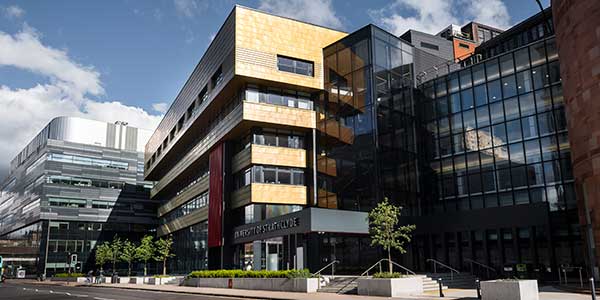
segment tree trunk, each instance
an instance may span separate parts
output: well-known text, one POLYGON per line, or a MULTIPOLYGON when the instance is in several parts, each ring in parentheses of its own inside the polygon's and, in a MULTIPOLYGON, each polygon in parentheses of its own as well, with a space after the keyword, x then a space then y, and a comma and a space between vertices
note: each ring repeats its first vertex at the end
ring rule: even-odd
POLYGON ((144 262, 144 277, 148 276, 147 275, 147 262, 144 262))
POLYGON ((128 262, 128 277, 132 276, 131 275, 131 262, 128 262))
POLYGON ((392 274, 393 272, 393 266, 391 258, 391 249, 388 249, 388 259, 389 269, 389 273, 392 274))
POLYGON ((116 260, 113 260, 112 268, 112 272, 115 273, 116 264, 116 260))
POLYGON ((163 276, 166 276, 166 259, 167 261, 166 257, 163 261, 163 276))

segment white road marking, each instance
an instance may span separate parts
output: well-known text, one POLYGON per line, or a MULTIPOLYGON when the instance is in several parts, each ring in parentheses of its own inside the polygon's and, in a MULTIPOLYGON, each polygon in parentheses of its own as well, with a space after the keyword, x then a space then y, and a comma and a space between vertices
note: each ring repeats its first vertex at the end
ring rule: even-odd
POLYGON ((113 299, 107 298, 95 297, 94 298, 94 299, 99 300, 115 300, 113 299))

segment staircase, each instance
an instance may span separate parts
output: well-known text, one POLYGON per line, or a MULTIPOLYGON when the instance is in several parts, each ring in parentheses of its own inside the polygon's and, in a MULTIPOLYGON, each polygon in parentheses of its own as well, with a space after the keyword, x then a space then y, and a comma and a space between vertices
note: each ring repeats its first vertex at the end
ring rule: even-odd
POLYGON ((453 273, 455 274, 447 273, 436 273, 438 274, 431 273, 427 273, 423 281, 424 283, 424 290, 427 291, 426 287, 432 286, 431 281, 435 283, 435 288, 431 290, 438 290, 438 284, 437 282, 438 278, 442 278, 442 285, 448 288, 461 289, 472 289, 476 288, 476 282, 475 284, 476 277, 469 273, 453 273))
MULTIPOLYGON (((433 291, 437 291, 440 289, 439 288, 436 276, 435 278, 434 276, 435 280, 430 277, 426 275, 418 275, 423 277, 423 290, 424 292, 433 291)), ((447 290, 448 288, 447 284, 444 280, 442 283, 442 288, 443 290, 447 290)))
POLYGON ((332 293, 347 294, 357 294, 358 281, 357 283, 358 276, 324 276, 322 280, 323 285, 318 289, 318 292, 332 293))

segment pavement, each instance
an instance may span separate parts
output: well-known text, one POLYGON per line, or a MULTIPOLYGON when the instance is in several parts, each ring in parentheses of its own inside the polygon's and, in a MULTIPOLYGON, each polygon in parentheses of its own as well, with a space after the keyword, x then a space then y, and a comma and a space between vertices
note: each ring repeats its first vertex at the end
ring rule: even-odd
MULTIPOLYGON (((72 283, 68 285, 63 282, 42 282, 23 280, 12 280, 0 285, 0 299, 47 300, 73 300, 77 299, 94 300, 178 300, 248 299, 299 300, 340 300, 344 299, 357 300, 376 300, 387 299, 382 297, 373 297, 353 295, 342 295, 327 293, 299 293, 232 289, 202 288, 167 285, 158 286, 146 285, 122 284, 101 284, 92 286, 72 283)), ((541 287, 540 292, 540 300, 587 300, 592 299, 590 295, 571 293, 566 292, 550 287, 541 287)), ((469 289, 444 289, 445 299, 454 300, 476 300, 476 290, 469 289)), ((398 298, 386 298, 398 300, 426 300, 441 299, 436 291, 422 295, 398 298)))

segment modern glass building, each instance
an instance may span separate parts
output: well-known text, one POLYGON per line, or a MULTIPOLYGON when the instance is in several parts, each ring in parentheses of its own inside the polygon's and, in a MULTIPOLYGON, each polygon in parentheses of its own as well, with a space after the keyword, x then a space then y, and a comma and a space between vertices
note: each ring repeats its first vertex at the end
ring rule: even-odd
POLYGON ((150 197, 160 202, 158 236, 174 235, 177 257, 171 261, 171 269, 182 273, 197 269, 237 268, 278 270, 292 268, 309 268, 312 272, 337 260, 336 273, 359 274, 381 257, 380 249, 370 246, 366 214, 385 197, 404 208, 402 222, 418 225, 407 254, 394 253, 394 259, 413 270, 423 272, 432 270, 431 259, 464 271, 494 270, 494 276, 523 276, 553 279, 560 265, 579 266, 585 265, 574 187, 559 64, 549 9, 482 43, 468 60, 435 65, 440 60, 372 24, 349 34, 237 6, 235 7, 146 146, 146 180, 156 181, 150 197))
POLYGON ((114 124, 72 117, 56 117, 12 160, 9 175, 1 186, 0 203, 0 254, 3 258, 4 273, 14 277, 19 269, 26 270, 26 276, 42 275, 45 268, 48 275, 68 270, 68 254, 77 254, 82 268, 87 271, 95 268, 93 251, 96 245, 117 236, 135 241, 145 234, 152 234, 156 227, 156 205, 149 200, 149 193, 152 183, 143 180, 143 148, 151 132, 128 126, 123 121, 114 124))

